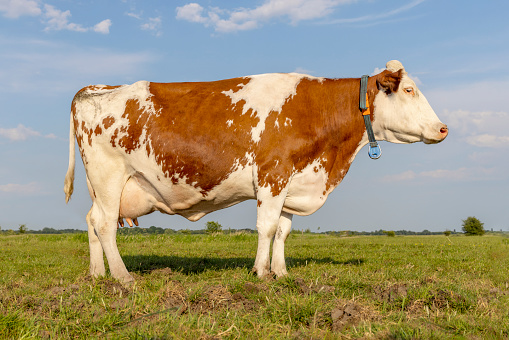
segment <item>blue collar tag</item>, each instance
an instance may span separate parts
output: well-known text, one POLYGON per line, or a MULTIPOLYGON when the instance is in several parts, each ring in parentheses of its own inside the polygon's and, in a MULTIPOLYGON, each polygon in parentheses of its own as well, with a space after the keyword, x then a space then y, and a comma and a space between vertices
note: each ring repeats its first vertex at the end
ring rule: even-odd
POLYGON ((380 146, 378 144, 375 146, 369 146, 368 154, 371 159, 376 159, 380 158, 382 153, 381 150, 380 146))

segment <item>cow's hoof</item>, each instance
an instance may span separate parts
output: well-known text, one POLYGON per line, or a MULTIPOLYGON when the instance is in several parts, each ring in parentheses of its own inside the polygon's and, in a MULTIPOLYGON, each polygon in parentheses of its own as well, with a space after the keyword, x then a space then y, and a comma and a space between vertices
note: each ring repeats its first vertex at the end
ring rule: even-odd
POLYGON ((278 279, 280 278, 284 278, 282 277, 288 276, 288 272, 285 270, 276 270, 271 272, 274 274, 278 279))
POLYGON ((275 278, 274 273, 267 270, 258 270, 255 268, 253 268, 252 271, 253 275, 255 272, 258 277, 259 278, 263 280, 271 280, 275 278))
POLYGON ((252 273, 257 275, 259 279, 264 280, 273 280, 277 277, 276 276, 274 272, 265 271, 261 272, 253 268, 252 271, 252 273))
POLYGON ((118 278, 118 281, 123 285, 127 287, 128 287, 132 286, 135 282, 135 281, 134 277, 129 274, 126 275, 120 278, 118 278))

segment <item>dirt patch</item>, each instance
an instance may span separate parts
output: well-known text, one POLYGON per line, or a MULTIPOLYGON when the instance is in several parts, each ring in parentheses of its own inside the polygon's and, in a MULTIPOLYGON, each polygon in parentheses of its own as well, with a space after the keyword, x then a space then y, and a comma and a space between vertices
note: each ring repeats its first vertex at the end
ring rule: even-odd
POLYGON ((373 292, 376 300, 383 302, 391 302, 395 301, 400 300, 407 297, 408 293, 407 284, 395 284, 388 287, 384 287, 378 286, 374 287, 373 292))
POLYGON ((427 304, 432 310, 440 310, 450 308, 463 310, 463 309, 467 308, 467 302, 465 298, 458 294, 454 292, 446 290, 439 290, 428 299, 427 304))
POLYGON ((116 299, 111 302, 109 306, 112 309, 121 310, 126 309, 126 308, 129 303, 129 299, 127 298, 122 298, 120 299, 116 299))
POLYGON ((169 309, 172 308, 177 308, 178 316, 186 311, 187 311, 189 303, 187 301, 188 296, 182 284, 178 281, 171 281, 167 284, 165 293, 162 302, 165 308, 169 309))
POLYGON ((183 285, 177 281, 170 281, 167 286, 161 302, 166 309, 175 308, 179 315, 186 312, 201 313, 215 312, 222 309, 238 309, 253 310, 259 302, 248 298, 246 295, 259 293, 262 289, 262 285, 256 285, 248 282, 244 286, 244 292, 237 292, 233 295, 227 287, 221 285, 207 286, 203 288, 201 292, 196 293, 194 297, 190 297, 183 285))
POLYGON ((453 309, 462 312, 467 311, 470 307, 470 303, 461 295, 451 291, 440 289, 442 290, 432 291, 427 298, 415 300, 409 304, 406 308, 409 314, 422 315, 431 312, 436 312, 448 309, 453 309))
POLYGON ((117 296, 121 297, 129 295, 130 293, 129 289, 120 283, 116 281, 109 280, 103 279, 99 284, 102 291, 105 295, 113 296, 117 296))
POLYGON ((266 288, 266 286, 258 285, 250 282, 246 282, 243 287, 245 292, 248 294, 258 294, 258 293, 266 288))
POLYGON ((65 293, 74 292, 78 291, 80 288, 80 286, 76 284, 72 284, 66 287, 57 286, 49 288, 48 291, 51 295, 61 295, 65 293))
POLYGON ((373 320, 378 318, 378 314, 368 308, 363 306, 359 303, 354 301, 350 301, 338 300, 335 307, 330 314, 332 322, 332 330, 335 332, 339 332, 351 326, 355 326, 364 321, 373 320))
POLYGON ((204 290, 204 292, 197 297, 191 304, 190 309, 195 312, 201 312, 214 311, 219 309, 223 309, 231 305, 234 300, 232 294, 228 291, 226 287, 219 285, 215 286, 210 286, 204 290))

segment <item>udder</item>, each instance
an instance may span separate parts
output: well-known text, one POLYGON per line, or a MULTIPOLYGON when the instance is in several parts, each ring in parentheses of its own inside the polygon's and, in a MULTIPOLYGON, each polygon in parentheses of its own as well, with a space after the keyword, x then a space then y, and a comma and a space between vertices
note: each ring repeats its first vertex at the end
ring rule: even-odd
POLYGON ((119 222, 120 226, 123 226, 123 219, 126 219, 127 223, 131 226, 133 221, 138 226, 137 217, 143 216, 153 212, 156 210, 157 200, 142 188, 136 178, 132 177, 125 184, 120 201, 119 218, 119 222))

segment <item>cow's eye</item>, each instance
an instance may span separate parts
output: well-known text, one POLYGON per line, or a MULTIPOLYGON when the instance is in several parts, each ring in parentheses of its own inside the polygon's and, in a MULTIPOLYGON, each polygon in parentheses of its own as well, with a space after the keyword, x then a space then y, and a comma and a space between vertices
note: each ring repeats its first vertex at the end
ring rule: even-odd
POLYGON ((414 89, 412 87, 408 87, 404 89, 405 92, 413 96, 415 95, 414 89))

